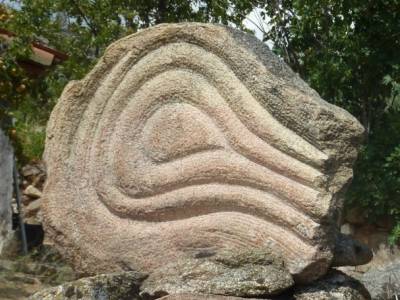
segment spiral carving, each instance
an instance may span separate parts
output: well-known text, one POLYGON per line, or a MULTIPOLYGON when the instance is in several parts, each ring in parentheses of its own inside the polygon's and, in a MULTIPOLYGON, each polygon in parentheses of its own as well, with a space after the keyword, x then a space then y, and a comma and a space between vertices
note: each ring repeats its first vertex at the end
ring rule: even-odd
POLYGON ((356 154, 348 139, 361 132, 357 122, 344 112, 325 103, 274 57, 268 66, 246 44, 246 36, 219 26, 185 24, 155 27, 124 39, 111 46, 97 66, 83 81, 68 85, 53 113, 49 124, 46 151, 49 179, 46 185, 45 216, 48 232, 78 266, 90 272, 112 268, 131 268, 150 271, 168 261, 193 257, 199 252, 269 247, 282 254, 292 273, 300 278, 317 277, 324 273, 331 260, 332 239, 329 219, 337 205, 337 196, 351 176, 350 164, 356 154), (335 148, 324 130, 327 123, 340 147, 335 148), (346 148, 347 154, 337 154, 346 148))

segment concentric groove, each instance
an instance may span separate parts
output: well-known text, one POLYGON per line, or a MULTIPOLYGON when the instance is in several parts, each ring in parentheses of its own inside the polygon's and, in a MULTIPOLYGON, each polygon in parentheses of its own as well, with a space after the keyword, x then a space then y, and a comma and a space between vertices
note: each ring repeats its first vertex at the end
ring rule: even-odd
POLYGON ((352 156, 327 148, 326 118, 332 118, 339 141, 344 141, 351 135, 341 127, 352 122, 348 116, 326 104, 292 74, 281 76, 282 72, 273 69, 282 64, 278 59, 269 57, 271 66, 262 61, 245 42, 223 27, 193 24, 182 24, 157 27, 122 40, 109 48, 103 58, 88 77, 80 82, 71 84, 65 91, 50 120, 46 150, 46 159, 50 168, 46 192, 49 198, 45 210, 50 226, 58 236, 62 232, 67 240, 64 244, 82 255, 84 268, 98 271, 112 261, 117 266, 125 264, 144 271, 156 268, 167 259, 188 259, 198 249, 233 250, 245 247, 274 249, 284 257, 292 274, 303 274, 315 271, 314 277, 320 276, 329 265, 333 240, 327 219, 335 204, 337 195, 349 177, 347 164, 336 177, 342 159, 351 161, 352 156), (87 264, 90 260, 102 263, 87 264))
MULTIPOLYGON (((317 219, 321 212, 314 210, 319 192, 311 187, 322 174, 313 167, 303 163, 273 147, 249 130, 231 106, 252 97, 242 85, 243 91, 232 93, 237 87, 224 92, 226 98, 230 92, 231 105, 220 93, 221 87, 214 87, 220 74, 209 74, 203 75, 194 71, 202 68, 194 66, 184 60, 191 53, 200 57, 206 53, 196 45, 174 43, 162 47, 149 53, 133 66, 119 86, 125 86, 124 81, 135 80, 139 83, 130 83, 130 90, 115 89, 117 94, 109 99, 105 111, 119 109, 120 113, 105 125, 108 129, 114 122, 116 131, 108 133, 110 137, 108 145, 93 144, 94 158, 106 153, 113 155, 101 160, 111 162, 107 169, 117 168, 113 179, 103 173, 95 184, 101 199, 111 209, 121 216, 125 215, 137 220, 156 221, 172 221, 182 219, 182 215, 193 217, 225 209, 244 212, 257 215, 254 209, 240 208, 234 196, 230 195, 229 202, 214 209, 212 203, 205 204, 212 199, 224 197, 219 188, 210 192, 203 192, 199 200, 201 204, 193 211, 193 199, 190 195, 199 184, 203 187, 213 184, 248 187, 274 195, 284 199, 280 204, 284 209, 277 211, 271 208, 268 200, 263 200, 270 211, 264 213, 264 219, 272 221, 285 211, 293 211, 295 223, 282 219, 277 223, 291 231, 306 244, 313 244, 312 239, 317 232, 318 224, 308 221, 303 212, 311 213, 311 218, 317 219), (149 163, 141 142, 144 125, 157 111, 172 103, 185 103, 192 106, 209 117, 211 123, 219 134, 225 137, 220 142, 226 146, 224 150, 196 153, 171 162, 149 163), (168 60, 171 67, 156 64, 159 56, 165 58, 165 53, 171 55, 168 60), (140 80, 141 64, 146 65, 146 80, 140 80), (176 202, 167 205, 166 199, 181 199, 184 203, 180 205, 176 202), (104 151, 104 147, 112 147, 109 145, 122 145, 119 149, 104 151), (212 167, 202 170, 202 161, 208 161, 212 167), (113 103, 113 99, 122 100, 127 99, 125 104, 113 103), (133 156, 127 163, 124 156, 128 153, 133 156), (297 227, 300 223, 307 229, 300 232, 297 227), (183 166, 194 173, 182 171, 179 166, 183 166), (166 207, 173 209, 171 213, 165 213, 166 207), (114 138, 124 136, 125 142, 114 138), (289 176, 278 174, 286 171, 289 176), (123 134, 132 130, 132 135, 123 134), (221 118, 212 118, 216 114, 221 118), (248 148, 250 155, 245 153, 248 148), (140 173, 144 168, 146 173, 140 173), (192 212, 188 214, 189 206, 192 212), (209 78, 215 79, 211 83, 209 78), (170 78, 176 78, 175 82, 170 78), (133 73, 135 78, 130 77, 133 73)), ((274 135, 273 129, 278 126, 272 116, 267 116, 273 119, 267 125, 273 127, 270 133, 265 130, 265 135, 274 135)), ((227 76, 231 70, 221 67, 216 61, 212 63, 219 68, 215 72, 222 72, 227 76)), ((300 141, 312 152, 319 151, 300 138, 300 141)), ((297 135, 280 126, 280 129, 288 131, 295 141, 299 139, 297 135)), ((210 60, 216 60, 212 54, 210 60)), ((242 197, 247 193, 242 190, 242 197)), ((96 136, 95 140, 102 140, 96 136)), ((323 153, 317 155, 324 157, 323 153)))

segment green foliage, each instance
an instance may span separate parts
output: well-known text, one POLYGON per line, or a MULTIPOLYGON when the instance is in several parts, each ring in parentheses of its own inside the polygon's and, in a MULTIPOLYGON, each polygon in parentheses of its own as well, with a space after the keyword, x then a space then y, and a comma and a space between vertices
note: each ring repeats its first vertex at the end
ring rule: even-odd
MULTIPOLYGON (((391 91, 391 95, 387 98, 386 105, 387 109, 392 108, 397 111, 399 111, 400 109, 400 83, 395 81, 390 75, 386 75, 383 79, 383 84, 390 87, 391 91)), ((398 69, 399 67, 398 65, 394 66, 398 69)))
POLYGON ((362 206, 371 221, 390 215, 398 222, 392 240, 400 237, 400 151, 400 56, 398 55, 400 47, 400 0, 361 1, 335 0, 278 0, 267 0, 265 7, 266 14, 270 17, 271 31, 265 34, 265 40, 272 40, 275 46, 274 50, 280 55, 325 99, 348 110, 359 119, 366 129, 365 144, 355 168, 355 175, 353 183, 348 194, 347 206, 362 206))
POLYGON ((355 168, 355 175, 352 186, 348 194, 348 206, 361 206, 367 214, 370 221, 374 221, 387 215, 391 215, 398 223, 400 220, 400 204, 399 206, 400 193, 400 118, 394 114, 386 114, 382 116, 382 125, 377 128, 368 145, 365 146, 361 152, 355 168))
POLYGON ((389 238, 389 243, 393 245, 394 244, 398 241, 400 234, 400 223, 397 223, 393 229, 392 232, 391 236, 389 238))
MULTIPOLYGON (((0 40, 0 90, 0 126, 8 132, 13 141, 18 154, 21 149, 17 132, 16 125, 20 126, 19 119, 14 118, 14 112, 18 111, 19 107, 25 104, 27 99, 35 94, 37 90, 33 88, 34 84, 34 80, 30 79, 20 66, 19 62, 29 57, 31 53, 30 42, 29 38, 22 35, 13 39, 12 41, 0 40)), ((0 5, 0 18, 2 26, 9 24, 13 21, 14 16, 11 10, 6 9, 6 7, 0 5)))

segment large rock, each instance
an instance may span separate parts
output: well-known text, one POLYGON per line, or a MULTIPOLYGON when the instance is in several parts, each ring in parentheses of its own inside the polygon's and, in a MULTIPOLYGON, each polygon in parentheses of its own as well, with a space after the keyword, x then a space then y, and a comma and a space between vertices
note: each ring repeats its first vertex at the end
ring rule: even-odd
POLYGON ((363 283, 370 293, 372 297, 372 299, 376 300, 395 299, 395 295, 400 296, 400 261, 398 261, 388 265, 381 267, 377 268, 377 267, 371 269, 360 277, 361 282, 363 283))
POLYGON ((332 266, 355 266, 364 264, 368 262, 373 258, 373 254, 371 250, 364 244, 359 241, 354 239, 350 235, 339 234, 337 237, 336 244, 334 252, 334 258, 332 262, 332 266))
POLYGON ((294 294, 294 299, 299 300, 371 300, 371 296, 365 287, 360 282, 349 276, 339 271, 331 271, 328 275, 310 285, 298 288, 294 294))
MULTIPOLYGON (((215 294, 183 293, 171 294, 159 288, 155 294, 147 294, 149 286, 153 286, 153 290, 157 289, 154 281, 143 274, 135 272, 125 272, 99 275, 65 283, 61 285, 39 291, 29 298, 31 300, 73 300, 77 299, 86 300, 149 300, 221 300, 260 299, 269 300, 330 300, 334 299, 339 300, 369 300, 370 297, 364 286, 352 278, 340 272, 332 271, 328 275, 317 281, 305 286, 295 287, 278 296, 269 297, 265 295, 254 298, 245 297, 247 298, 215 294)), ((177 278, 171 278, 172 281, 177 278)), ((194 274, 186 274, 185 276, 194 274)))
POLYGON ((8 139, 0 129, 0 254, 2 253, 3 249, 12 236, 12 215, 11 206, 13 187, 13 151, 8 139))
POLYGON ((215 253, 248 249, 262 252, 270 249, 282 255, 290 272, 298 282, 311 281, 325 274, 332 261, 337 237, 337 221, 342 205, 342 196, 352 176, 352 166, 363 130, 358 121, 345 111, 324 101, 263 44, 250 35, 223 26, 188 23, 157 26, 127 37, 111 45, 97 65, 84 80, 69 83, 51 116, 48 126, 45 155, 48 177, 43 196, 43 206, 46 232, 62 252, 71 259, 78 270, 88 273, 131 269, 151 273, 168 263, 183 264, 207 250, 215 253))
MULTIPOLYGON (((238 300, 242 299, 253 300, 250 298, 241 298, 229 296, 213 295, 206 295, 186 294, 177 294, 173 295, 168 295, 161 298, 159 299, 162 300, 238 300)), ((266 297, 262 299, 266 300, 266 297)), ((257 299, 252 299, 255 300, 257 299)))
POLYGON ((143 300, 140 296, 140 285, 145 277, 144 275, 136 272, 124 272, 117 274, 105 274, 81 279, 76 281, 68 282, 62 285, 40 291, 36 293, 29 298, 31 300, 73 300, 77 299, 86 300, 143 300))
POLYGON ((191 261, 185 261, 181 264, 174 262, 163 267, 147 279, 142 286, 142 294, 147 295, 152 299, 161 294, 211 294, 246 297, 259 296, 274 296, 281 293, 292 286, 294 282, 288 271, 286 270, 282 261, 273 255, 268 253, 253 252, 233 253, 221 253, 212 257, 200 257, 191 261))

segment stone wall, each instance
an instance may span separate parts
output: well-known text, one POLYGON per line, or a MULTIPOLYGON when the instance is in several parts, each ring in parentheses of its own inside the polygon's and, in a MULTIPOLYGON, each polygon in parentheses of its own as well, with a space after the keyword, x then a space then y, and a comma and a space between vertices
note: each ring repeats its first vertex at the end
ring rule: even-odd
POLYGON ((8 139, 0 129, 0 255, 7 240, 11 237, 12 227, 12 213, 11 209, 12 191, 12 179, 13 157, 13 151, 8 139))

